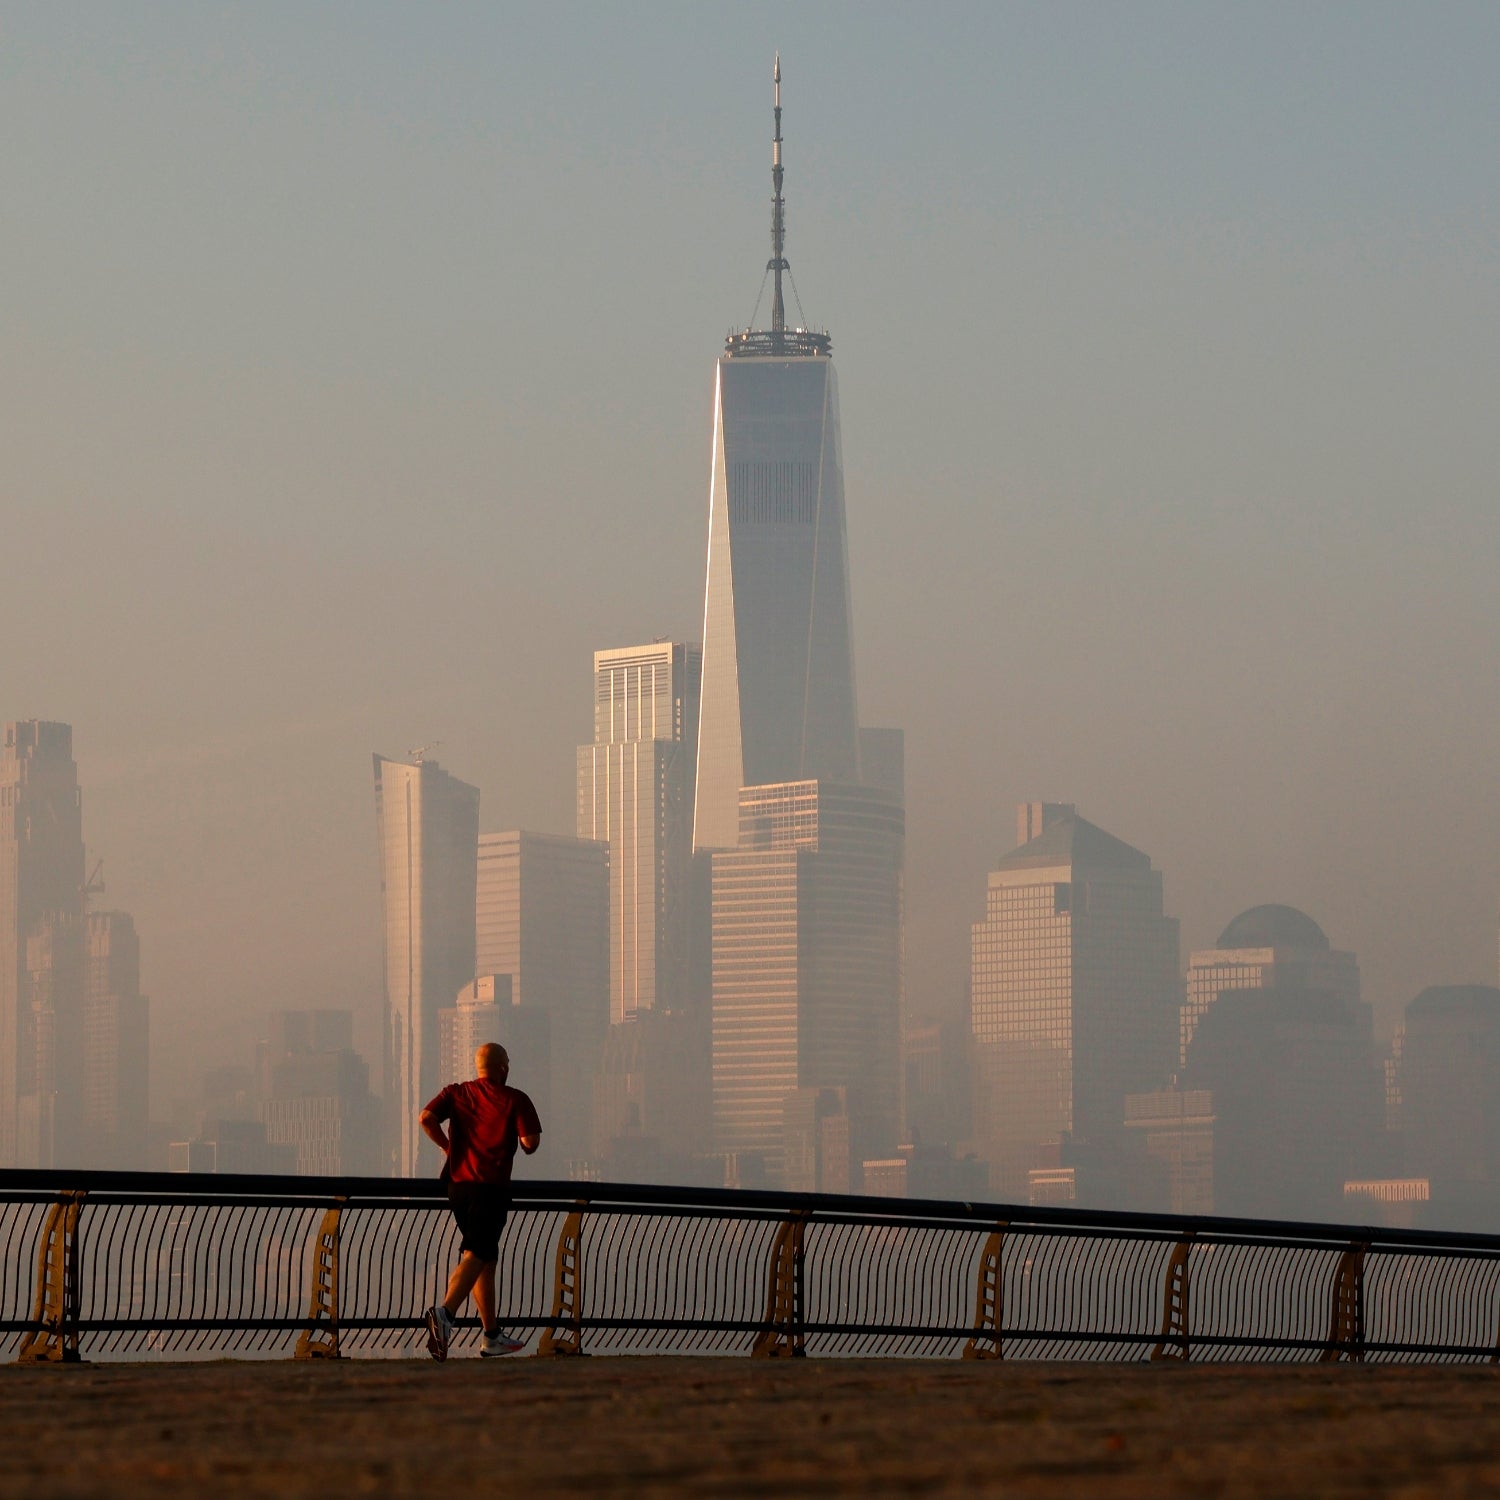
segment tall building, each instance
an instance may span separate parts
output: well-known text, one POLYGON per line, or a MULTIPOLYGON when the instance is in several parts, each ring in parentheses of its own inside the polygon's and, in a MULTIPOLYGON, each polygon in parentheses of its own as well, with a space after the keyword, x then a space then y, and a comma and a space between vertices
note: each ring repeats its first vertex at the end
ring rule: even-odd
MULTIPOLYGON (((976 1136, 996 1190, 1021 1195, 1050 1142, 1104 1154, 1122 1142, 1125 1095, 1155 1089, 1172 1073, 1179 995, 1177 922, 1163 914, 1162 879, 1146 855, 1078 816, 1071 804, 1022 804, 1018 818, 1019 846, 989 874, 985 917, 972 928, 971 1020, 976 1054, 976 1136)), ((1085 1172, 1080 1197, 1096 1197, 1085 1172)))
POLYGON ((1333 994, 1351 1005, 1360 1005, 1360 979, 1355 954, 1333 950, 1321 927, 1306 914, 1288 905, 1268 904, 1246 910, 1227 925, 1213 949, 1194 951, 1190 957, 1180 1024, 1179 1063, 1185 1063, 1195 1029, 1204 1013, 1227 991, 1280 985, 1299 986, 1333 994))
MULTIPOLYGON (((586 1157, 591 1143, 593 1079, 601 1057, 609 1021, 609 845, 598 841, 520 831, 482 835, 478 844, 477 973, 510 975, 512 1004, 545 1010, 550 1020, 550 1119, 543 1118, 543 1147, 537 1168, 562 1176, 567 1160, 586 1157)), ((512 1058, 512 1080, 527 1092, 531 1062, 518 1052, 512 1058)))
POLYGON ((697 645, 656 641, 650 645, 595 652, 594 744, 578 748, 578 836, 609 845, 610 1019, 618 1024, 646 1010, 682 1010, 691 1005, 692 818, 702 657, 697 645))
POLYGON ((475 895, 479 792, 420 755, 409 765, 377 755, 373 756, 384 925, 384 1096, 386 1116, 385 1156, 391 1171, 400 1176, 420 1175, 431 1163, 426 1154, 432 1149, 418 1128, 416 1115, 440 1086, 438 1014, 475 975, 475 895))
POLYGON ((83 1096, 81 1118, 87 1162, 100 1168, 137 1169, 145 1168, 149 1111, 149 1005, 140 991, 140 946, 132 918, 124 912, 89 912, 85 919, 86 966, 83 1011, 83 1096))
POLYGON ((61 1005, 63 1028, 80 1022, 81 936, 85 881, 81 802, 69 725, 33 720, 6 724, 0 755, 0 1167, 51 1165, 39 1157, 41 1135, 52 1119, 49 1043, 61 1005))
POLYGON ((900 1086, 901 904, 904 816, 895 796, 875 788, 806 781, 742 789, 737 847, 712 856, 713 912, 712 1050, 714 1138, 718 1151, 762 1154, 773 1179, 783 1172, 786 1100, 795 1090, 844 1088, 854 1161, 888 1155, 897 1143, 900 1086))
POLYGON ((732 849, 738 837, 740 787, 811 781, 850 784, 860 781, 859 741, 851 628, 837 384, 828 334, 786 325, 782 277, 790 273, 785 253, 779 62, 774 84, 772 257, 767 268, 774 280, 770 327, 731 334, 716 373, 694 842, 697 849, 732 849))

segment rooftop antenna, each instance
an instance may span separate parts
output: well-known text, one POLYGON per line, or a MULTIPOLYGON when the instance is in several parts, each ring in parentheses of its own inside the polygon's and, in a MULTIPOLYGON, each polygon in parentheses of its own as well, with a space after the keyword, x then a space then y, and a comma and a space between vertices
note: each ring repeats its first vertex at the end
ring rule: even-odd
POLYGON ((782 289, 782 272, 791 270, 784 254, 785 224, 784 215, 780 85, 781 79, 778 50, 775 56, 773 73, 774 125, 772 157, 773 194, 772 207, 772 257, 767 266, 768 271, 774 272, 774 284, 771 323, 773 333, 780 334, 785 332, 785 313, 782 289))

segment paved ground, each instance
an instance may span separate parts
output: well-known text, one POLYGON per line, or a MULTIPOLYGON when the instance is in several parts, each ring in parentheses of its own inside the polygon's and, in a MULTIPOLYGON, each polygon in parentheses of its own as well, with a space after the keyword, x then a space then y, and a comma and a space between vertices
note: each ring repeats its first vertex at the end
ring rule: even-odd
POLYGON ((1291 1495, 1408 1497, 1500 1494, 1500 1370, 1432 1367, 1174 1367, 695 1359, 520 1359, 504 1361, 178 1364, 0 1369, 0 1495, 159 1497, 211 1495, 484 1497, 614 1491, 768 1495, 973 1492, 1021 1496, 1181 1497, 1291 1495))

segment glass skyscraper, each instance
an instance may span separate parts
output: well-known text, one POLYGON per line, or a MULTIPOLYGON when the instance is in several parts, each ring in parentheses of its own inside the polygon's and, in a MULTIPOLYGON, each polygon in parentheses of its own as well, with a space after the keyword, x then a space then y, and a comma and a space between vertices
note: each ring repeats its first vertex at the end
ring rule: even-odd
POLYGON ((389 1168, 402 1177, 419 1174, 425 1139, 417 1124, 417 1113, 448 1080, 439 1077, 439 1014, 475 976, 475 926, 479 790, 452 777, 431 759, 405 764, 373 756, 384 925, 384 1088, 389 1168))
POLYGON ((773 152, 773 258, 766 269, 776 276, 771 328, 734 333, 717 363, 694 842, 696 849, 732 848, 738 839, 740 787, 818 779, 850 784, 860 781, 859 742, 851 630, 837 382, 827 334, 785 326, 781 284, 785 272, 778 64, 773 152))

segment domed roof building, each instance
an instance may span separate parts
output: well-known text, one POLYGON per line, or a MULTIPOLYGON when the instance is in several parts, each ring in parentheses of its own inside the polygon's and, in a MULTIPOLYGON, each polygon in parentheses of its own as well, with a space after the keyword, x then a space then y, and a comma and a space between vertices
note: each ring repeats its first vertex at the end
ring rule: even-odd
POLYGON ((1186 1065, 1189 1046, 1202 1016, 1225 991, 1277 987, 1331 994, 1343 1004, 1359 1007, 1363 1025, 1372 1030, 1369 1008, 1361 1003, 1358 965, 1353 953, 1334 950, 1320 925, 1305 913, 1289 905, 1271 903, 1252 907, 1230 920, 1213 948, 1191 953, 1180 1030, 1180 1063, 1186 1065))
POLYGON ((1251 908, 1235 917, 1222 932, 1215 946, 1219 950, 1283 947, 1327 951, 1332 947, 1319 924, 1306 914, 1294 907, 1278 904, 1265 904, 1251 908))

